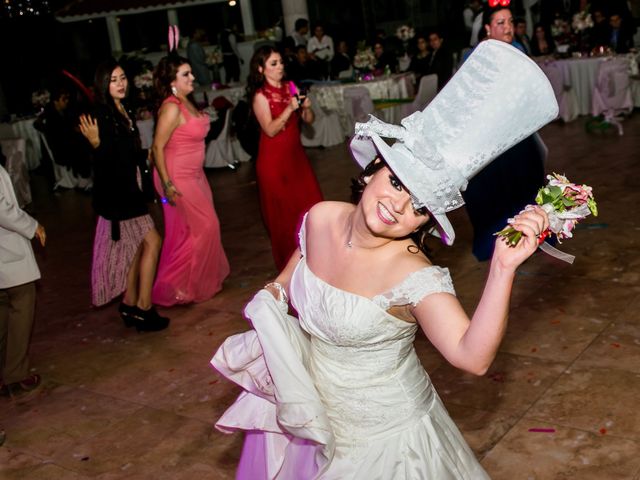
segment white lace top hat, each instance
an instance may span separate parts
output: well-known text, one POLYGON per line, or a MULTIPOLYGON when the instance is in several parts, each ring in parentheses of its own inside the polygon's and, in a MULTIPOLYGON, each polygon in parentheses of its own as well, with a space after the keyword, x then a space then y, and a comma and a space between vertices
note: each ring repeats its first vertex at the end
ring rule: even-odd
POLYGON ((503 42, 487 39, 479 45, 443 89, 426 108, 403 119, 400 126, 387 124, 373 117, 366 123, 357 123, 350 147, 354 158, 363 168, 377 156, 381 156, 411 193, 415 206, 425 206, 437 222, 439 230, 432 232, 448 245, 453 244, 455 233, 445 213, 461 207, 464 203, 460 192, 465 190, 469 179, 499 155, 558 116, 558 105, 549 81, 537 65, 519 50, 503 42), (395 139, 393 146, 389 146, 381 137, 395 139))

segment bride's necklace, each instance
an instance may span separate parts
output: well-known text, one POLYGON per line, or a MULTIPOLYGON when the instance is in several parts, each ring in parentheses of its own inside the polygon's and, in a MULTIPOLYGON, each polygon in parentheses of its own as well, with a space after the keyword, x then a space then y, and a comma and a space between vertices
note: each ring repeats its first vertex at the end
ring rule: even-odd
MULTIPOLYGON (((347 221, 348 225, 348 230, 346 246, 349 249, 353 249, 354 245, 352 241, 354 213, 350 213, 347 221)), ((358 248, 368 250, 373 250, 381 247, 382 245, 373 246, 369 247, 365 246, 355 245, 355 248, 358 248)))

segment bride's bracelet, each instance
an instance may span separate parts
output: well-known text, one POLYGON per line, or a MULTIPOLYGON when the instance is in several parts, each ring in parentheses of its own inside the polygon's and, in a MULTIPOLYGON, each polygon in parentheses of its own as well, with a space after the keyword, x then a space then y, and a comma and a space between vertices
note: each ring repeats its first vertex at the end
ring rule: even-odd
POLYGON ((277 300, 284 302, 284 303, 288 303, 288 297, 284 288, 280 283, 276 282, 271 282, 267 284, 262 288, 267 289, 268 287, 272 287, 274 288, 279 292, 280 296, 281 297, 277 300))

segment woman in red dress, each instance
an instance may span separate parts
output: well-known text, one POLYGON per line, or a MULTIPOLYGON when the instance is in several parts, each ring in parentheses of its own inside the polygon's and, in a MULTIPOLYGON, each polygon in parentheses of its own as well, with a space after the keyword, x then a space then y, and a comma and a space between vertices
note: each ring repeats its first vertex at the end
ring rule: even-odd
POLYGON ((261 134, 256 169, 263 218, 271 240, 273 257, 278 271, 282 270, 297 247, 297 232, 302 216, 312 206, 323 199, 318 183, 300 140, 299 120, 312 124, 314 118, 309 98, 299 98, 295 84, 284 80, 284 65, 281 55, 271 45, 258 48, 251 59, 248 89, 254 113, 261 127, 261 134))

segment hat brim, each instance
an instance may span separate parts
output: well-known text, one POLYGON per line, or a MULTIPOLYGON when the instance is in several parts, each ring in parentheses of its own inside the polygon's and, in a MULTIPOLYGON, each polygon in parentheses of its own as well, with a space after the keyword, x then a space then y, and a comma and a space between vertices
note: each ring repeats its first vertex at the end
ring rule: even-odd
MULTIPOLYGON (((419 192, 419 187, 415 184, 414 179, 424 168, 423 164, 407 151, 402 144, 396 143, 392 148, 377 134, 373 133, 368 137, 353 137, 350 146, 354 158, 363 169, 378 156, 382 157, 386 163, 407 189, 411 192, 419 192)), ((445 213, 433 213, 429 210, 429 214, 436 223, 436 228, 428 232, 441 239, 445 245, 450 246, 455 242, 455 232, 445 213)))

